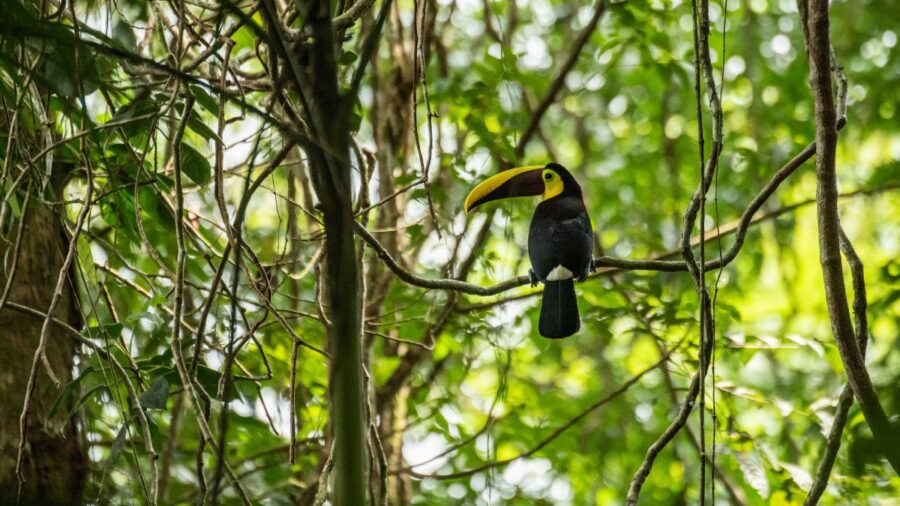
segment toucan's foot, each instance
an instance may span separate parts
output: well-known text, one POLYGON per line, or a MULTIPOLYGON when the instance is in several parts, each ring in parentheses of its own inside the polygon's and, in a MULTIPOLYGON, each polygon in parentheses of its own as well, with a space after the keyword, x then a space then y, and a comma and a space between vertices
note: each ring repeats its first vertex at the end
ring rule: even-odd
POLYGON ((585 270, 577 279, 578 282, 583 282, 591 273, 595 272, 599 268, 596 264, 596 260, 592 257, 589 263, 588 269, 585 270))
POLYGON ((530 286, 535 288, 538 284, 540 280, 539 279, 533 270, 534 269, 529 269, 529 278, 530 286))

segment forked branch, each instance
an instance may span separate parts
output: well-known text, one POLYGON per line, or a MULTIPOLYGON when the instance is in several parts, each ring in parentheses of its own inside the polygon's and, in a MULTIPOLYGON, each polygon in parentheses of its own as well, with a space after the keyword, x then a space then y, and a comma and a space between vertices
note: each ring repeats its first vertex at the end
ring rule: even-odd
POLYGON ((809 79, 815 107, 817 156, 816 165, 820 262, 822 266, 825 295, 833 333, 851 387, 877 443, 896 473, 900 474, 900 433, 892 429, 868 374, 863 356, 855 339, 845 287, 840 248, 840 228, 836 172, 837 116, 832 84, 832 66, 828 2, 801 0, 798 5, 805 38, 809 69, 809 79))

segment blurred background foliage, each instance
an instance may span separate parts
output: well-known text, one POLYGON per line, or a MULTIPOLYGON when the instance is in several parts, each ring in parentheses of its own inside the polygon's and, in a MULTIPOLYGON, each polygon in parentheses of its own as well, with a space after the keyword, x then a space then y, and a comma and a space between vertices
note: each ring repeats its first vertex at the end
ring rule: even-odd
MULTIPOLYGON (((677 250, 684 210, 698 182, 691 3, 659 1, 610 3, 531 139, 518 143, 595 6, 558 0, 395 2, 370 73, 359 93, 355 189, 370 172, 367 197, 372 204, 403 190, 361 218, 405 267, 423 277, 465 276, 470 283, 490 285, 527 272, 526 237, 532 202, 518 202, 465 216, 461 204, 472 184, 508 163, 525 165, 559 161, 579 179, 597 232, 598 254, 638 259, 677 250), (417 141, 428 158, 435 221, 429 211, 417 141), (415 57, 424 12, 423 60, 415 57), (424 62, 425 80, 416 79, 415 66, 424 62)), ((591 279, 577 287, 584 326, 576 337, 554 342, 536 336, 539 298, 527 286, 487 298, 419 288, 398 280, 366 249, 366 347, 373 418, 385 453, 391 504, 620 504, 648 447, 674 417, 697 365, 697 296, 686 273, 622 272, 591 279), (636 383, 595 409, 588 409, 649 368, 636 383), (667 365, 653 368, 668 350, 674 350, 667 365), (587 409, 586 417, 554 433, 587 409)), ((184 106, 167 74, 112 52, 77 50, 34 17, 31 48, 45 43, 46 56, 35 70, 59 140, 115 120, 130 120, 122 128, 99 128, 53 149, 55 158, 94 166, 95 201, 78 247, 78 281, 85 336, 140 372, 154 447, 163 454, 167 482, 161 504, 195 501, 197 427, 180 387, 168 346, 175 251, 170 139, 184 106), (151 395, 156 378, 166 378, 167 400, 151 395)), ((808 162, 771 197, 760 213, 774 216, 753 226, 736 261, 707 279, 715 287, 716 359, 707 390, 707 446, 715 442, 716 491, 719 503, 800 504, 810 486, 845 378, 825 308, 816 237, 814 167, 808 162)), ((229 292, 214 298, 199 378, 208 391, 216 391, 230 326, 241 336, 262 317, 236 362, 226 454, 250 495, 262 505, 310 501, 328 454, 327 364, 323 356, 300 346, 296 370, 297 462, 287 464, 293 341, 284 324, 315 347, 327 348, 317 296, 322 237, 301 153, 293 148, 250 199, 243 234, 252 255, 238 281, 239 322, 231 323, 229 292), (267 294, 285 322, 262 309, 267 294)), ((866 360, 887 413, 900 413, 900 197, 900 152, 896 4, 882 0, 836 0, 831 7, 835 56, 849 79, 848 125, 840 134, 838 161, 842 222, 866 266, 871 340, 866 360)), ((733 222, 775 170, 812 141, 815 131, 803 39, 795 3, 789 0, 710 2, 712 60, 723 89, 725 147, 705 222, 710 233, 733 222)), ((231 215, 246 191, 245 177, 256 177, 285 145, 278 128, 202 86, 222 75, 220 55, 193 67, 195 105, 182 146, 189 234, 185 328, 194 329, 227 239, 213 193, 215 144, 224 143, 224 195, 231 215), (221 133, 216 128, 220 107, 228 123, 221 133)), ((134 409, 105 357, 83 348, 71 383, 60 396, 73 406, 54 414, 80 419, 93 465, 87 497, 101 504, 139 503, 147 492, 148 457, 139 430, 128 424, 134 409)), ((189 62, 210 45, 214 26, 230 27, 236 18, 218 5, 198 0, 169 3, 91 0, 72 3, 83 37, 169 65, 180 4, 200 23, 187 31, 190 47, 179 63, 189 62)), ((823 504, 896 504, 900 482, 874 448, 864 418, 854 406, 823 504)), ((641 495, 645 504, 698 503, 698 416, 687 427, 660 455, 641 495)), ((260 37, 246 27, 225 35, 233 45, 228 89, 268 111, 272 86, 260 37)), ((347 30, 339 59, 346 86, 379 5, 347 30)), ((5 43, 0 90, 11 101, 22 79, 14 44, 5 43)), ((73 222, 87 189, 84 169, 77 169, 63 190, 73 222)), ((732 244, 730 235, 707 243, 708 259, 732 244)), ((71 34, 72 15, 64 12, 54 30, 71 34)), ((222 500, 237 501, 227 487, 222 500)), ((250 13, 253 1, 236 4, 250 13)))

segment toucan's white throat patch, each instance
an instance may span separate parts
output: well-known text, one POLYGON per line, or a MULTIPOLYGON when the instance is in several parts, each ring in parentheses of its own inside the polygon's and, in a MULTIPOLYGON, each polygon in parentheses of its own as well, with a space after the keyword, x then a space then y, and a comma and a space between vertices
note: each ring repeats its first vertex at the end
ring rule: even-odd
POLYGON ((562 265, 559 265, 551 271, 547 277, 547 281, 557 281, 569 279, 574 278, 573 273, 562 265))

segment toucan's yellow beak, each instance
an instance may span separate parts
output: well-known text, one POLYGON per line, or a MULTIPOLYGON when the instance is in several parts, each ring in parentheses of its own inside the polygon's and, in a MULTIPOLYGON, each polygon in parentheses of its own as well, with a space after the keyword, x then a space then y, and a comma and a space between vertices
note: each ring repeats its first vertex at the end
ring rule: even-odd
POLYGON ((543 166, 524 166, 503 171, 481 182, 468 195, 464 204, 464 209, 466 214, 479 205, 498 199, 540 195, 544 193, 545 187, 542 178, 543 166))

